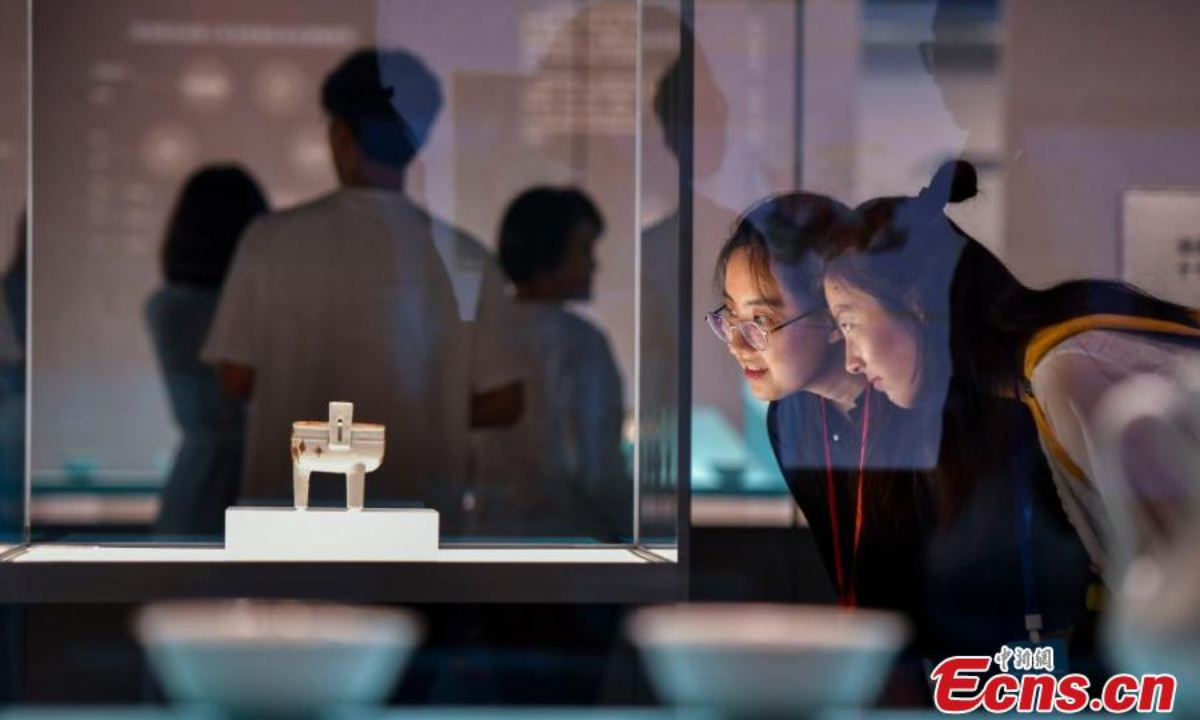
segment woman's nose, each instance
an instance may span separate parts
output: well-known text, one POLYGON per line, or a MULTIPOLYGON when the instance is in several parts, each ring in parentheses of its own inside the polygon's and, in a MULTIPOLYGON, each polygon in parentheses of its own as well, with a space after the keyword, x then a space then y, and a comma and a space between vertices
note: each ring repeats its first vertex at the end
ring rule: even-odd
POLYGON ((846 353, 845 364, 847 372, 854 374, 864 374, 865 364, 853 343, 848 340, 845 343, 845 351, 846 353))

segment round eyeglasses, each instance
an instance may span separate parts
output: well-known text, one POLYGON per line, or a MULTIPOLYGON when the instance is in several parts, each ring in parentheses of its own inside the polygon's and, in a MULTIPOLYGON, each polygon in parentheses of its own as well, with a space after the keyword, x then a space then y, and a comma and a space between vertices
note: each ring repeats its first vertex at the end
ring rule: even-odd
POLYGON ((748 345, 756 351, 765 351, 768 346, 768 336, 817 312, 821 308, 815 308, 768 330, 752 320, 730 322, 726 317, 727 309, 723 306, 706 314, 705 318, 710 328, 717 337, 727 345, 732 343, 733 337, 732 332, 735 328, 748 345))

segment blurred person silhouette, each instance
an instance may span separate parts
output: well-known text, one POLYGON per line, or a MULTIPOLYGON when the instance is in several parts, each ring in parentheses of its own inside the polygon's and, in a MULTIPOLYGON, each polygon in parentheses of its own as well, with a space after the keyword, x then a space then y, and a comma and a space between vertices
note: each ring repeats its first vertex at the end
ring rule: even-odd
MULTIPOLYGON (((633 279, 628 292, 600 294, 593 303, 600 317, 638 319, 641 327, 639 352, 633 332, 613 332, 610 340, 631 387, 634 366, 640 367, 635 424, 638 434, 639 478, 644 536, 672 537, 677 517, 671 509, 678 482, 681 366, 688 356, 680 353, 680 328, 685 322, 695 337, 705 305, 681 307, 684 260, 702 262, 714 260, 724 231, 737 214, 706 198, 696 188, 696 181, 713 176, 723 166, 729 106, 698 44, 693 43, 695 62, 679 63, 681 48, 694 33, 671 8, 651 2, 642 9, 628 3, 603 0, 584 4, 556 31, 531 80, 535 96, 561 97, 566 88, 580 101, 553 107, 553 119, 531 125, 543 154, 583 178, 615 229, 637 223, 635 234, 614 234, 599 253, 611 267, 629 267, 640 238, 641 276, 633 279), (627 192, 631 171, 642 170, 641 192, 636 198, 627 192), (640 24, 643 41, 637 48, 618 41, 633 35, 640 24), (640 84, 630 88, 635 53, 641 67, 640 84), (680 214, 681 189, 691 201, 686 221, 680 214), (697 229, 685 240, 681 232, 689 226, 697 229), (624 96, 611 90, 622 86, 632 90, 624 96), (684 178, 679 174, 682 160, 690 170, 684 178), (696 254, 681 258, 681 246, 696 254)), ((696 403, 712 409, 731 425, 740 425, 743 399, 735 370, 718 361, 697 356, 690 389, 696 403)), ((707 281, 693 277, 692 298, 700 298, 707 281)), ((530 112, 546 114, 540 105, 530 105, 530 112)))
MULTIPOLYGON (((639 416, 636 422, 643 445, 640 480, 643 490, 655 489, 669 497, 676 489, 670 474, 664 476, 660 469, 673 467, 677 451, 675 436, 680 400, 678 379, 682 363, 690 364, 692 413, 710 410, 718 421, 739 431, 744 428, 744 385, 735 366, 722 361, 716 354, 693 352, 680 344, 680 324, 691 323, 692 345, 704 332, 702 314, 708 310, 709 284, 705 272, 691 272, 690 305, 683 308, 682 268, 688 263, 692 268, 713 267, 726 232, 738 215, 709 198, 696 183, 717 173, 724 159, 728 104, 690 27, 662 8, 657 23, 679 34, 681 40, 693 39, 693 62, 686 67, 676 48, 649 99, 661 133, 661 146, 648 154, 665 151, 663 160, 647 160, 649 190, 664 193, 671 204, 668 214, 642 231, 641 321, 643 335, 639 416), (691 203, 683 204, 680 193, 686 193, 691 203), (681 210, 691 208, 685 224, 681 210), (685 226, 691 229, 688 237, 682 236, 685 226)), ((669 517, 659 522, 669 530, 674 521, 669 517)))
POLYGON ((23 498, 25 423, 26 372, 25 354, 27 249, 27 221, 24 209, 19 216, 15 234, 12 257, 0 280, 3 287, 0 296, 0 488, 0 542, 12 542, 21 540, 24 517, 22 502, 12 502, 13 498, 23 498))
MULTIPOLYGON (((522 401, 521 373, 507 337, 508 302, 498 268, 479 242, 415 205, 405 194, 405 172, 427 139, 443 100, 438 80, 419 58, 402 50, 363 49, 349 56, 325 79, 321 95, 339 188, 312 202, 267 216, 251 226, 238 252, 203 357, 219 366, 225 392, 251 401, 242 503, 290 503, 292 483, 288 447, 292 421, 325 418, 329 400, 353 401, 357 419, 387 425, 387 449, 383 465, 367 481, 367 502, 422 501, 440 511, 442 531, 451 534, 461 531, 469 472, 469 428, 511 425, 520 417, 522 401)), ((340 484, 314 482, 313 502, 341 497, 340 484)))
POLYGON ((621 433, 624 416, 622 381, 604 331, 567 307, 568 303, 591 300, 592 280, 597 268, 593 250, 604 229, 604 221, 592 200, 576 188, 536 187, 522 193, 509 205, 502 219, 498 247, 501 266, 515 289, 511 331, 524 358, 529 377, 524 415, 515 428, 477 432, 480 527, 493 534, 511 532, 549 536, 583 536, 614 541, 630 534, 632 490, 621 449, 621 433))
MULTIPOLYGON (((698 43, 690 73, 677 56, 658 80, 651 100, 654 114, 660 126, 663 145, 675 161, 690 156, 694 177, 686 179, 691 189, 692 212, 691 259, 693 268, 709 268, 715 265, 725 233, 738 217, 734 211, 720 205, 694 185, 698 181, 715 174, 723 162, 728 105, 698 43), (690 135, 683 123, 682 101, 693 103, 693 127, 690 135), (684 92, 690 76, 691 92, 684 92)), ((668 215, 643 231, 643 266, 648 277, 642 286, 647 309, 643 316, 658 332, 652 333, 661 340, 654 347, 667 350, 660 360, 647 363, 646 371, 672 378, 678 342, 674 327, 678 320, 678 294, 680 211, 676 206, 668 215)), ((695 353, 692 361, 694 405, 716 408, 732 427, 742 426, 742 399, 736 369, 709 353, 695 353)), ((692 283, 693 312, 688 315, 696 323, 709 308, 710 284, 706 272, 694 272, 692 283)), ((692 329, 695 336, 706 331, 699 324, 692 329)), ((650 381, 646 387, 661 387, 657 381, 650 381)))
POLYGON ((26 337, 27 279, 28 272, 26 235, 28 227, 26 210, 22 210, 18 220, 11 259, 0 280, 0 284, 7 307, 7 316, 16 335, 19 344, 24 345, 26 337))
POLYGON ((144 310, 158 362, 163 375, 172 412, 181 432, 181 443, 162 491, 155 533, 162 535, 220 535, 224 529, 224 509, 234 503, 239 489, 245 437, 245 401, 223 394, 216 371, 200 359, 200 349, 208 334, 237 245, 249 223, 269 210, 267 200, 257 182, 243 168, 229 164, 203 167, 187 178, 169 221, 161 256, 165 284, 150 296, 144 310))
POLYGON ((963 76, 972 69, 986 65, 988 51, 979 45, 968 42, 967 29, 989 17, 1004 12, 1000 0, 933 0, 932 35, 930 40, 919 42, 917 49, 922 65, 934 81, 943 104, 954 123, 967 134, 965 145, 969 148, 973 141, 970 135, 981 130, 978 126, 984 118, 980 116, 979 97, 971 92, 971 84, 963 76))
MULTIPOLYGON (((986 41, 987 30, 1004 20, 1009 6, 1002 0, 932 0, 931 39, 918 42, 916 50, 923 68, 933 81, 940 104, 959 134, 945 140, 946 155, 932 159, 936 164, 949 159, 969 160, 980 172, 978 198, 970 204, 951 204, 947 196, 948 212, 960 226, 980 237, 1003 242, 994 230, 1004 223, 1005 178, 1022 155, 1013 138, 1005 135, 1004 103, 1011 101, 1000 98, 994 104, 986 91, 1002 86, 997 80, 1002 73, 1006 43, 986 41)), ((932 174, 934 168, 930 167, 925 174, 932 174)))

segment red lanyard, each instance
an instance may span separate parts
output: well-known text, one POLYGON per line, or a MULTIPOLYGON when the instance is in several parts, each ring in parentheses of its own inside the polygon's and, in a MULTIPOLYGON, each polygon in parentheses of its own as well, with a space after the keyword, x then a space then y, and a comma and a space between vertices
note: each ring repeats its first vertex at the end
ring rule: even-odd
MULTIPOLYGON (((826 400, 822 397, 820 402, 824 448, 826 465, 827 494, 833 539, 834 558, 839 604, 845 607, 856 607, 855 584, 852 577, 848 580, 842 558, 837 505, 837 499, 826 412, 826 400)), ((859 465, 857 473, 855 523, 851 572, 855 572, 863 522, 863 490, 866 456, 869 434, 871 387, 864 391, 864 405, 859 465)))

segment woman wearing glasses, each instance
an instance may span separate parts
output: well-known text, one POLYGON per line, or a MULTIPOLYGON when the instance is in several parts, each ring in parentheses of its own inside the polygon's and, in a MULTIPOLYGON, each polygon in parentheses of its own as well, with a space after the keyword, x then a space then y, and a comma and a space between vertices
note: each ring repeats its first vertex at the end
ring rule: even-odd
MULTIPOLYGON (((988 421, 978 427, 1000 439, 962 468, 978 480, 963 489, 938 485, 939 413, 900 407, 901 395, 889 399, 891 387, 847 365, 847 347, 827 308, 823 282, 827 268, 819 259, 861 236, 864 218, 826 197, 795 193, 765 200, 744 215, 724 248, 716 272, 725 303, 707 317, 711 326, 743 368, 756 396, 770 402, 767 431, 789 488, 806 518, 841 605, 895 609, 913 620, 917 640, 909 663, 902 664, 899 688, 921 687, 923 674, 917 655, 934 660, 953 654, 992 654, 1004 643, 1030 639, 1025 623, 1029 608, 1045 614, 1045 629, 1068 628, 1078 622, 1089 577, 1086 557, 1057 506, 1047 467, 1038 453, 1007 451, 1029 447, 1033 430, 1014 403, 979 408, 988 421), (1023 504, 1015 493, 1017 477, 1030 478, 1031 498, 1023 504), (1017 533, 1018 509, 1032 509, 1026 533, 1017 533), (1025 549, 1038 561, 1027 568, 1037 577, 1025 583, 1025 549), (942 513, 950 495, 960 502, 953 516, 942 513)), ((877 358, 888 363, 918 350, 896 342, 877 358)))
POLYGON ((767 198, 742 215, 718 257, 715 282, 724 302, 706 317, 710 327, 742 368, 753 395, 770 403, 767 418, 770 442, 792 496, 803 513, 840 606, 890 609, 910 618, 918 639, 891 674, 885 694, 889 704, 926 704, 928 700, 922 661, 928 633, 920 580, 932 511, 927 494, 911 469, 925 462, 905 450, 919 445, 904 438, 904 414, 879 393, 871 391, 863 377, 846 372, 842 338, 827 311, 821 288, 821 258, 853 221, 851 211, 835 199, 799 192, 767 198))
POLYGON ((929 510, 926 495, 908 470, 925 461, 904 451, 902 413, 881 394, 870 391, 864 378, 846 371, 842 338, 827 311, 821 289, 820 255, 833 246, 835 230, 845 230, 853 215, 844 205, 823 196, 799 192, 773 197, 759 203, 740 218, 717 259, 717 286, 725 302, 706 317, 710 326, 742 368, 754 396, 769 402, 768 429, 772 446, 790 490, 807 520, 840 605, 892 608, 907 613, 918 625, 922 623, 913 575, 920 563, 929 510))

